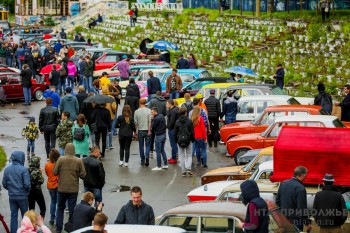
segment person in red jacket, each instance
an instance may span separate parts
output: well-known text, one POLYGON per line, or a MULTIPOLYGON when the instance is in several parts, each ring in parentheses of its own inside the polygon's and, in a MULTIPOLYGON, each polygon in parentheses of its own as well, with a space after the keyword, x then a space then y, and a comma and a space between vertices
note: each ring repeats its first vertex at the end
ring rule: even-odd
POLYGON ((207 137, 206 128, 204 123, 204 119, 200 116, 200 107, 196 106, 195 106, 192 112, 191 119, 192 122, 194 127, 194 136, 196 143, 196 150, 197 164, 198 166, 202 162, 202 166, 207 169, 207 145, 206 147, 207 141, 207 137), (202 157, 202 161, 201 161, 201 157, 202 157))

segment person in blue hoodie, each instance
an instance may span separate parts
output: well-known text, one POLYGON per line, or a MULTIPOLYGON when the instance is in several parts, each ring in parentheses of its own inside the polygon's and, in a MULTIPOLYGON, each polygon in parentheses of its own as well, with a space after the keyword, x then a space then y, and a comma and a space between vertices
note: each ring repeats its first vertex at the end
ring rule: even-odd
POLYGON ((52 86, 48 87, 47 85, 47 89, 44 91, 43 95, 45 99, 50 98, 52 99, 52 107, 58 108, 58 107, 60 103, 61 98, 60 97, 56 92, 56 90, 55 86, 52 86))
POLYGON ((11 160, 12 164, 5 169, 2 184, 5 189, 8 190, 9 200, 11 215, 11 233, 16 233, 18 226, 18 210, 20 210, 23 217, 29 206, 28 200, 28 196, 30 192, 31 186, 30 176, 28 168, 24 167, 25 157, 25 153, 21 151, 14 151, 11 155, 10 161, 11 160))
POLYGON ((72 93, 72 89, 69 85, 67 88, 66 86, 66 94, 61 100, 59 108, 60 112, 61 113, 65 112, 69 112, 70 114, 70 120, 74 121, 79 113, 79 104, 77 99, 72 93))
POLYGON ((223 103, 223 111, 221 115, 221 117, 222 119, 224 115, 225 117, 225 124, 230 124, 236 122, 237 108, 237 101, 233 95, 233 91, 229 91, 227 94, 227 98, 226 99, 223 103))

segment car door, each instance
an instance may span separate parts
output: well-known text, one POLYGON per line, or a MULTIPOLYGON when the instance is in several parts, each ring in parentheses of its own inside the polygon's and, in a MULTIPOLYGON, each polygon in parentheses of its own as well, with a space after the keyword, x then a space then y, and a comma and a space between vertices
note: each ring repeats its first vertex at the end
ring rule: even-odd
POLYGON ((246 101, 238 102, 238 109, 236 117, 237 122, 238 121, 250 121, 254 119, 256 114, 255 115, 256 101, 254 100, 250 101, 246 101))
POLYGON ((117 54, 113 54, 107 53, 108 54, 104 54, 102 57, 95 61, 95 71, 103 69, 107 69, 112 67, 119 62, 119 58, 117 54))
MULTIPOLYGON (((20 76, 18 75, 8 75, 9 91, 10 89, 10 96, 7 97, 10 99, 19 99, 24 98, 23 88, 21 85, 20 76)), ((6 93, 6 89, 5 92, 7 96, 8 94, 6 93)))
POLYGON ((220 233, 234 232, 237 233, 243 233, 242 229, 238 229, 238 221, 236 218, 229 216, 205 216, 207 217, 202 217, 200 218, 201 222, 201 233, 213 233, 211 232, 220 233))

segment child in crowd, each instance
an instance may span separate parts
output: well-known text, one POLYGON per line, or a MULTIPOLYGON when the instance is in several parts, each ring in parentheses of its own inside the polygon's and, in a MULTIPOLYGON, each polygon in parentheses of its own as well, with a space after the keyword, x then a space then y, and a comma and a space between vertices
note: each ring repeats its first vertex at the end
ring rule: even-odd
POLYGON ((37 126, 35 122, 35 118, 34 117, 30 117, 30 119, 28 125, 25 126, 22 131, 22 136, 25 136, 28 142, 27 147, 27 156, 29 161, 30 152, 31 150, 31 155, 34 156, 35 156, 35 151, 34 153, 35 147, 35 140, 38 139, 39 135, 39 131, 37 126))

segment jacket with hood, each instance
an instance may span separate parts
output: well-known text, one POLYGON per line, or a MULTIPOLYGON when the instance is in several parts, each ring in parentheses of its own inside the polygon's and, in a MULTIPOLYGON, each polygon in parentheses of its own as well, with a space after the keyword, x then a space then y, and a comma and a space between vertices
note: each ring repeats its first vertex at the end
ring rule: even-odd
POLYGON ((31 183, 31 187, 37 189, 41 189, 41 185, 44 183, 44 179, 42 173, 40 169, 40 162, 41 158, 37 156, 34 156, 30 159, 29 168, 31 183))
POLYGON ((142 201, 142 204, 138 206, 133 205, 132 201, 130 200, 127 204, 122 207, 114 223, 115 224, 135 224, 150 225, 154 225, 155 223, 155 218, 153 210, 153 208, 149 205, 142 201))
POLYGON ((126 88, 126 96, 134 96, 138 98, 138 99, 142 98, 140 96, 140 91, 138 85, 136 83, 133 83, 129 84, 126 88))
POLYGON ((158 109, 158 113, 164 115, 162 116, 166 116, 167 111, 166 110, 166 99, 164 97, 160 96, 156 96, 156 97, 152 99, 149 103, 148 107, 151 109, 152 107, 156 107, 158 109))
POLYGON ((20 227, 17 231, 17 233, 36 233, 40 232, 45 233, 51 233, 51 231, 44 225, 39 228, 38 227, 34 227, 29 217, 25 216, 24 216, 21 222, 21 226, 20 227))
POLYGON ((106 103, 106 104, 105 108, 109 110, 111 118, 112 121, 115 117, 115 114, 117 109, 117 105, 114 97, 111 95, 110 94, 108 87, 103 87, 102 89, 102 93, 103 95, 107 95, 108 96, 114 100, 112 103, 106 103))
POLYGON ((66 144, 69 143, 73 142, 72 127, 74 123, 70 120, 68 119, 66 120, 62 120, 61 122, 56 129, 56 136, 59 142, 59 147, 61 148, 65 148, 66 144))
POLYGON ((49 89, 48 89, 44 91, 43 95, 47 100, 47 98, 51 98, 52 100, 52 106, 56 108, 58 108, 58 107, 60 103, 61 98, 60 97, 57 93, 49 89))
MULTIPOLYGON (((79 109, 79 113, 82 113, 83 104, 84 100, 88 97, 88 94, 84 91, 82 92, 78 92, 76 95, 77 101, 78 99, 79 109)), ((86 118, 86 115, 85 116, 86 118)))
POLYGON ((108 128, 107 129, 108 132, 111 132, 111 121, 110 112, 105 108, 100 106, 96 106, 91 115, 91 124, 94 123, 96 123, 96 125, 99 130, 108 128))
POLYGON ((74 121, 79 113, 79 104, 77 98, 71 94, 67 94, 61 99, 60 106, 60 111, 61 113, 66 112, 70 112, 70 120, 74 121))
POLYGON ((240 186, 242 193, 243 200, 243 204, 248 205, 245 222, 243 225, 243 229, 247 232, 254 233, 265 233, 269 231, 268 229, 269 223, 269 218, 268 207, 265 201, 261 198, 259 193, 259 189, 255 181, 251 180, 245 180, 240 186))
POLYGON ((323 110, 327 111, 329 115, 330 114, 332 113, 332 108, 333 104, 331 95, 326 92, 325 89, 325 85, 322 83, 320 83, 316 86, 318 86, 318 90, 319 94, 317 94, 314 100, 314 105, 317 105, 322 106, 323 110))
POLYGON ((134 132, 136 131, 135 125, 134 123, 134 119, 131 115, 129 118, 129 122, 126 122, 124 115, 119 115, 117 119, 116 128, 119 128, 119 135, 121 136, 128 137, 132 137, 134 132))
POLYGON ((109 85, 111 81, 109 80, 108 76, 102 76, 100 79, 100 84, 101 88, 108 87, 108 85, 109 85))
POLYGON ((168 110, 167 119, 167 126, 168 130, 174 130, 175 124, 179 117, 179 111, 178 107, 174 106, 172 108, 168 110))
POLYGON ((67 65, 68 72, 68 76, 75 76, 77 72, 77 70, 75 64, 71 61, 69 61, 67 65))
POLYGON ((127 96, 126 95, 125 101, 125 105, 129 105, 131 109, 131 110, 133 117, 135 112, 139 107, 139 100, 140 100, 139 98, 135 96, 129 96, 131 95, 127 96))
POLYGON ((58 86, 60 79, 60 72, 56 70, 52 70, 54 71, 51 71, 49 75, 50 85, 54 86, 58 86))
POLYGON ((227 97, 225 101, 224 100, 222 116, 229 116, 236 115, 237 113, 237 100, 233 97, 227 97))
POLYGON ((73 231, 86 227, 91 226, 95 216, 97 212, 95 208, 94 208, 87 202, 83 200, 81 200, 81 202, 74 207, 73 218, 73 231))
POLYGON ((192 121, 186 116, 182 115, 182 117, 181 115, 177 121, 176 121, 174 130, 174 134, 175 142, 178 142, 178 137, 179 129, 183 127, 186 127, 187 129, 188 139, 192 142, 194 142, 194 129, 192 121))
POLYGON ((75 156, 75 151, 73 143, 67 143, 65 150, 65 156, 61 156, 57 161, 53 170, 53 174, 59 176, 58 183, 58 191, 64 193, 78 193, 79 189, 79 178, 83 179, 87 175, 84 166, 83 161, 75 156))
POLYGON ((165 117, 161 114, 157 114, 153 119, 151 123, 152 131, 156 136, 160 136, 165 134, 166 132, 166 126, 165 117))
POLYGON ((27 199, 31 188, 30 176, 28 168, 24 167, 25 158, 25 154, 20 151, 14 151, 11 155, 12 164, 5 169, 3 178, 2 183, 3 187, 8 190, 9 197, 13 199, 27 199))

